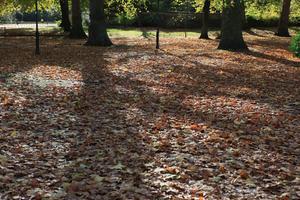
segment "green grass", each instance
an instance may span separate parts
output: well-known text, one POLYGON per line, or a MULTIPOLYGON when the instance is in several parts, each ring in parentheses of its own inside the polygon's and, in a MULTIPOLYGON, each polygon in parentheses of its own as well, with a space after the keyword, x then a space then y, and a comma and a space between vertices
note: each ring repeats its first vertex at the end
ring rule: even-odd
MULTIPOLYGON (((121 29, 111 28, 107 30, 110 37, 143 37, 148 38, 155 37, 156 33, 156 29, 144 28, 135 28, 121 29)), ((170 31, 170 30, 161 29, 160 36, 163 37, 185 37, 185 33, 187 36, 188 37, 198 37, 199 35, 199 31, 197 30, 190 30, 178 29, 170 31)))
MULTIPOLYGON (((138 37, 151 38, 155 38, 156 32, 156 28, 108 28, 108 35, 112 38, 133 38, 138 37)), ((200 37, 200 29, 160 29, 160 37, 165 38, 184 38, 185 36, 190 37, 200 37)), ((15 35, 35 35, 35 28, 22 28, 20 29, 6 29, 5 32, 6 35, 14 36, 15 35)), ((41 27, 40 30, 41 35, 64 35, 63 31, 57 27, 41 27)), ((290 27, 291 34, 294 35, 300 31, 300 27, 290 27)), ((217 34, 220 30, 216 29, 211 29, 209 32, 212 36, 217 34)), ((275 31, 277 29, 274 27, 270 27, 266 28, 263 28, 263 30, 275 31)), ((85 31, 88 32, 87 27, 85 27, 85 31)), ((4 34, 1 31, 0 34, 4 34)))
MULTIPOLYGON (((113 38, 120 37, 132 38, 137 37, 151 38, 155 37, 156 33, 156 29, 154 28, 121 28, 123 29, 117 28, 109 28, 108 31, 109 36, 113 38)), ((200 31, 201 30, 193 30, 177 29, 171 30, 161 29, 160 36, 164 38, 164 37, 169 38, 183 37, 187 36, 188 37, 199 37, 200 31)), ((34 35, 35 31, 35 29, 31 28, 22 28, 20 29, 12 28, 10 29, 6 29, 5 32, 6 35, 12 35, 10 36, 19 35, 34 35)), ((47 27, 42 27, 44 28, 40 28, 40 31, 41 35, 62 35, 63 31, 59 28, 47 27)), ((87 28, 85 28, 85 31, 88 32, 87 28)))

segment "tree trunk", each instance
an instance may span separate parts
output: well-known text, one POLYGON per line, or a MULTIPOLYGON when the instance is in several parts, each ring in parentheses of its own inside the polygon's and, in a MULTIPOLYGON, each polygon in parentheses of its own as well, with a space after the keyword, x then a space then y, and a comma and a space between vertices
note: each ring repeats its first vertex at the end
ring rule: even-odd
POLYGON ((69 11, 68 0, 59 0, 60 5, 61 9, 61 14, 62 20, 60 26, 61 27, 62 27, 65 32, 69 32, 71 28, 71 25, 69 17, 69 11))
POLYGON ((205 0, 202 12, 202 22, 201 33, 200 38, 203 39, 209 39, 208 32, 209 17, 210 11, 210 0, 205 0))
POLYGON ((90 0, 89 3, 90 3, 89 7, 90 11, 90 20, 89 31, 88 40, 86 44, 88 45, 103 46, 108 46, 112 45, 112 43, 108 36, 106 28, 104 10, 104 0, 90 0))
POLYGON ((278 36, 286 37, 290 37, 290 35, 288 29, 289 20, 290 8, 291 0, 283 0, 282 9, 279 21, 278 28, 276 34, 278 36))
POLYGON ((242 33, 242 23, 241 0, 225 0, 224 2, 223 9, 222 18, 221 39, 218 48, 218 49, 229 50, 237 51, 238 50, 246 50, 247 46, 244 41, 242 33))
POLYGON ((72 38, 74 38, 78 39, 85 38, 87 37, 83 29, 82 22, 81 9, 80 0, 72 0, 72 24, 70 36, 72 38))

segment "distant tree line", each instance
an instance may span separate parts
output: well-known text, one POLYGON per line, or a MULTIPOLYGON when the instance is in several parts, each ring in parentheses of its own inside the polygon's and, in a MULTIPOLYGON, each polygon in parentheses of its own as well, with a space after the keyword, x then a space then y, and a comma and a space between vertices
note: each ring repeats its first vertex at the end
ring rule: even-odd
MULTIPOLYGON (((221 31, 219 49, 234 50, 243 50, 248 48, 243 39, 242 29, 247 27, 247 10, 257 4, 261 6, 269 5, 271 10, 272 5, 281 5, 278 27, 276 35, 281 36, 289 36, 288 26, 291 10, 292 1, 290 0, 212 0, 135 0, 60 0, 45 0, 41 2, 41 9, 57 7, 61 12, 61 26, 65 32, 70 32, 70 38, 87 38, 87 45, 93 45, 108 46, 112 45, 106 30, 107 25, 107 21, 113 17, 125 15, 129 19, 133 19, 142 13, 156 12, 157 16, 167 13, 171 13, 175 11, 187 14, 191 12, 202 12, 202 29, 200 38, 208 39, 208 28, 210 25, 210 13, 222 13, 221 22, 221 31), (89 15, 88 37, 83 29, 83 24, 82 15, 83 11, 88 11, 89 15), (271 5, 269 1, 273 2, 271 5), (72 17, 70 18, 70 12, 72 17)), ((28 10, 33 9, 34 0, 8 0, 0 5, 5 10, 13 9, 19 6, 21 9, 28 10)), ((161 16, 156 19, 161 23, 161 16)))
MULTIPOLYGON (((181 28, 185 27, 189 28, 200 27, 202 24, 202 10, 205 0, 159 0, 160 6, 160 12, 162 16, 158 22, 157 19, 156 15, 157 9, 157 0, 105 0, 104 5, 105 15, 107 24, 113 26, 154 26, 158 23, 162 26, 168 28, 181 28)), ((249 26, 274 26, 278 24, 280 14, 282 6, 282 0, 244 0, 243 5, 245 5, 245 18, 249 26)), ((28 15, 33 9, 34 0, 6 0, 0 2, 0 15, 6 13, 18 13, 16 20, 22 20, 22 16, 27 16, 27 18, 23 18, 24 21, 34 20, 34 15, 28 15)), ((41 10, 44 15, 40 17, 45 21, 53 20, 57 20, 57 13, 60 12, 60 8, 69 5, 70 9, 72 0, 39 0, 41 10)), ((221 25, 221 16, 223 0, 210 0, 210 26, 217 27, 221 25)), ((292 25, 300 25, 300 5, 299 0, 292 0, 290 3, 290 8, 289 23, 292 25)), ((89 15, 88 0, 82 0, 80 1, 84 25, 87 25, 89 20, 89 15)), ((65 12, 64 11, 63 18, 70 17, 71 12, 65 12)), ((66 11, 66 9, 61 10, 66 11)))

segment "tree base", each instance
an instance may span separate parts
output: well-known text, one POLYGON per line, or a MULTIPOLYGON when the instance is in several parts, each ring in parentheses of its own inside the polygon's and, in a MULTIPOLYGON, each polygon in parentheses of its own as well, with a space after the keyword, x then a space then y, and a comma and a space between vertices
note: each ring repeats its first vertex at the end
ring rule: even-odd
POLYGON ((281 32, 276 32, 275 35, 281 37, 291 37, 288 31, 279 31, 281 32))
POLYGON ((90 46, 101 46, 105 47, 112 46, 113 44, 109 38, 105 39, 95 40, 88 39, 88 40, 85 44, 85 45, 90 46))
POLYGON ((62 21, 62 23, 60 23, 59 27, 62 28, 65 33, 72 31, 71 30, 70 26, 69 25, 65 25, 62 21))
POLYGON ((251 30, 251 26, 247 23, 245 23, 244 25, 243 23, 242 29, 243 31, 247 31, 251 30))
POLYGON ((70 38, 73 39, 86 39, 87 37, 86 33, 82 30, 83 31, 72 31, 72 29, 69 35, 70 38))
POLYGON ((200 39, 204 39, 209 40, 210 39, 208 35, 206 34, 203 35, 202 33, 199 38, 200 39))
POLYGON ((109 46, 113 45, 113 44, 110 39, 107 32, 105 25, 100 23, 91 23, 89 27, 89 34, 88 39, 86 45, 95 46, 109 46))
POLYGON ((247 45, 243 42, 237 43, 233 44, 235 43, 226 43, 220 42, 219 47, 218 45, 218 49, 222 50, 235 51, 247 51, 248 49, 247 45))

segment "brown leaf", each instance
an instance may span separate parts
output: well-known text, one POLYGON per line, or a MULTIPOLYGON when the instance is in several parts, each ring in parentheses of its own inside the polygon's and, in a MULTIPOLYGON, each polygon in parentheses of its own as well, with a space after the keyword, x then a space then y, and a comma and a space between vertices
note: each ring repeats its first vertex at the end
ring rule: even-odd
POLYGON ((239 157, 240 155, 240 151, 238 150, 234 150, 236 151, 233 151, 232 155, 236 157, 239 157))
POLYGON ((190 126, 190 128, 191 130, 203 132, 204 131, 207 129, 207 126, 204 125, 194 124, 190 126))
POLYGON ((249 175, 247 171, 245 170, 239 170, 239 174, 242 179, 246 179, 249 178, 249 175))
POLYGON ((70 183, 67 188, 67 192, 70 193, 75 193, 79 191, 80 190, 80 186, 79 182, 76 182, 74 181, 70 183))
POLYGON ((177 174, 179 172, 178 168, 174 167, 166 167, 165 169, 167 173, 173 174, 177 174))
POLYGON ((39 185, 39 183, 37 179, 32 179, 30 183, 30 185, 34 188, 38 187, 39 185))
POLYGON ((42 200, 42 195, 39 193, 35 194, 35 196, 33 198, 33 200, 42 200))
POLYGON ((224 164, 220 164, 219 169, 219 170, 221 173, 225 173, 226 172, 226 168, 225 168, 224 164))

